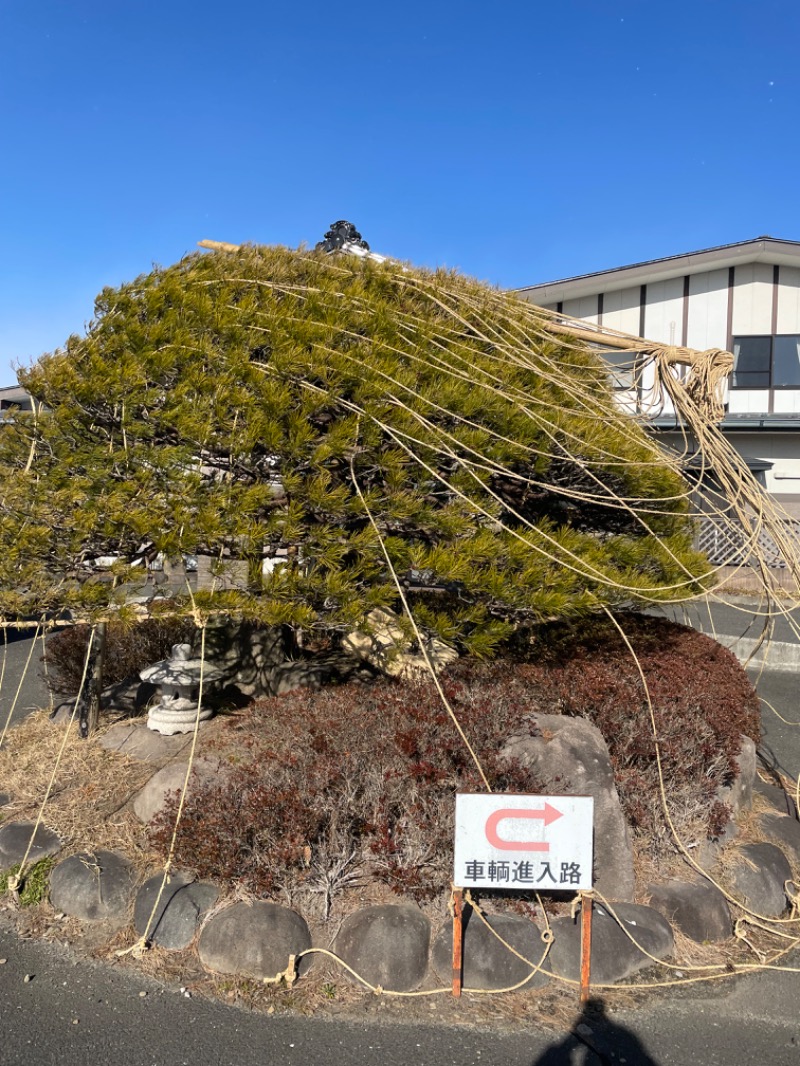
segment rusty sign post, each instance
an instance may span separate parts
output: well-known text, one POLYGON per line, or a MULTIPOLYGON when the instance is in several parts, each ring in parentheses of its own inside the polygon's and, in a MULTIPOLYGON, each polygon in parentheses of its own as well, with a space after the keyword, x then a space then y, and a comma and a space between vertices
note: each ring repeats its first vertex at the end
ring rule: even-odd
POLYGON ((453 956, 452 979, 452 995, 457 998, 461 997, 463 973, 463 889, 454 886, 452 892, 453 914, 453 956))
POLYGON ((588 1002, 590 993, 591 959, 592 929, 593 900, 591 894, 581 892, 581 949, 580 1002, 583 1006, 588 1002))

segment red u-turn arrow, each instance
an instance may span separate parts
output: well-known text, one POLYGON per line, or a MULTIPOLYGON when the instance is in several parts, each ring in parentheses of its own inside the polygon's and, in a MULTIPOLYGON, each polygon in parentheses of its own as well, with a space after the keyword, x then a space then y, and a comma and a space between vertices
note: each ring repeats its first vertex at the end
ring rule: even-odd
POLYGON ((507 851, 549 851, 549 843, 540 841, 512 841, 502 838, 498 833, 498 824, 504 820, 531 819, 543 820, 545 827, 562 816, 562 813, 545 801, 544 808, 539 810, 521 809, 501 809, 492 813, 486 821, 485 831, 488 842, 496 849, 507 851))

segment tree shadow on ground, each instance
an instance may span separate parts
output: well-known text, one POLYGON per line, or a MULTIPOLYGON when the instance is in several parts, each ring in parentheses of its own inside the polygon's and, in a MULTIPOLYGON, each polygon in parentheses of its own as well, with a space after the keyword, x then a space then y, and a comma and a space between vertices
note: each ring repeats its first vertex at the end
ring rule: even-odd
POLYGON ((559 1043, 551 1045, 533 1062, 531 1066, 607 1066, 624 1063, 628 1066, 658 1066, 657 1062, 648 1052, 637 1036, 629 1029, 612 1021, 606 1012, 604 1000, 598 997, 589 999, 576 1019, 569 1033, 559 1043))

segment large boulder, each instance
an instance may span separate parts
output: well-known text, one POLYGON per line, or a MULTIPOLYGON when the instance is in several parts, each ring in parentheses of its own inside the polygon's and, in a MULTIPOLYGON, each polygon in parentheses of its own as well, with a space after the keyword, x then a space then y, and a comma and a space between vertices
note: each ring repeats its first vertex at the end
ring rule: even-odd
MULTIPOLYGON (((293 910, 269 902, 243 903, 235 903, 210 919, 201 932, 198 944, 198 951, 203 965, 213 972, 221 974, 239 974, 260 978, 273 978, 286 970, 291 955, 297 955, 311 947, 311 936, 305 920, 293 910)), ((310 964, 309 958, 301 959, 298 972, 303 973, 310 964)))
POLYGON ((551 782, 551 791, 594 797, 594 857, 595 887, 609 899, 629 900, 633 898, 635 886, 631 837, 616 788, 608 748, 599 730, 585 719, 558 715, 537 714, 538 735, 527 734, 509 737, 501 752, 501 759, 517 760, 543 781, 551 782), (566 789, 559 782, 568 783, 566 789))
MULTIPOLYGON (((614 983, 670 955, 673 949, 674 939, 671 927, 665 918, 652 907, 620 902, 614 906, 615 918, 602 904, 594 904, 591 956, 591 980, 598 984, 614 983)), ((581 949, 581 916, 576 920, 567 917, 555 919, 552 923, 554 938, 548 960, 549 967, 556 975, 577 981, 580 977, 581 949)))
POLYGON ((780 848, 795 869, 800 869, 800 821, 786 814, 772 813, 763 813, 758 818, 758 824, 760 835, 780 848))
POLYGON ((731 808, 731 817, 719 838, 723 843, 732 840, 737 834, 737 816, 743 811, 749 809, 752 805, 754 785, 757 777, 757 751, 755 742, 747 736, 742 735, 740 752, 737 758, 738 769, 732 780, 728 784, 722 785, 717 789, 717 799, 731 808))
POLYGON ((71 856, 56 866, 50 876, 50 901, 54 909, 85 921, 115 920, 120 921, 127 918, 128 911, 134 895, 136 875, 133 865, 125 858, 114 853, 100 850, 94 853, 86 852, 71 856))
POLYGON ((343 924, 335 940, 334 951, 359 975, 371 985, 394 991, 406 991, 414 989, 423 981, 427 970, 430 941, 430 923, 417 907, 405 905, 384 905, 369 907, 350 915, 343 924))
POLYGON ((458 651, 437 638, 426 638, 425 649, 428 659, 419 651, 410 651, 410 642, 399 623, 397 616, 391 611, 381 608, 369 612, 364 629, 353 631, 342 639, 342 647, 350 655, 362 659, 388 676, 411 678, 429 675, 428 661, 437 673, 458 659, 458 651))
MULTIPOLYGON (((245 696, 254 697, 277 695, 276 681, 278 668, 287 661, 292 650, 286 630, 280 626, 259 626, 253 623, 237 621, 222 616, 207 625, 205 641, 205 660, 223 672, 217 684, 221 687, 231 686, 245 696)), ((201 639, 199 633, 193 644, 193 654, 199 656, 201 639)))
POLYGON ((711 943, 723 941, 729 938, 732 932, 731 916, 724 894, 713 885, 704 880, 690 882, 671 880, 661 884, 653 884, 648 887, 650 906, 656 909, 685 935, 697 943, 711 943))
POLYGON ((46 857, 57 855, 61 848, 61 842, 56 833, 43 825, 39 825, 34 834, 35 822, 9 822, 0 828, 0 870, 7 870, 23 861, 33 833, 33 843, 27 857, 27 865, 31 865, 46 857))
MULTIPOLYGON (((470 909, 465 909, 462 946, 462 967, 463 985, 465 989, 489 989, 496 990, 514 987, 522 982, 525 989, 537 988, 547 983, 549 977, 534 968, 541 961, 545 947, 539 927, 531 920, 511 915, 498 915, 486 916, 491 929, 487 929, 479 916, 470 909), (510 951, 499 938, 507 942, 522 958, 510 951)), ((435 938, 432 951, 432 964, 440 979, 449 984, 452 977, 453 923, 452 918, 443 927, 435 938)))
MULTIPOLYGON (((329 684, 374 680, 379 671, 369 667, 365 660, 346 652, 307 654, 295 646, 286 629, 281 626, 264 626, 233 620, 224 616, 207 626, 205 652, 206 662, 222 672, 217 684, 229 696, 238 692, 240 696, 253 698, 278 695, 300 688, 318 689, 329 684)), ((194 639, 193 655, 200 656, 200 636, 194 639)))
POLYGON ((134 926, 139 937, 147 934, 148 940, 167 950, 176 951, 186 949, 193 940, 202 916, 215 904, 220 892, 213 884, 193 881, 179 874, 172 875, 162 891, 163 874, 158 874, 146 881, 137 894, 134 910, 134 926), (161 895, 155 913, 153 909, 161 890, 161 895))
POLYGON ((342 684, 354 682, 371 683, 379 676, 379 671, 371 666, 367 662, 344 653, 335 652, 312 655, 300 658, 279 665, 274 672, 273 685, 275 694, 280 695, 301 688, 316 690, 331 684, 342 684))
POLYGON ((787 905, 785 885, 792 877, 791 867, 783 851, 774 844, 766 843, 742 845, 732 867, 731 878, 736 893, 741 896, 746 907, 758 914, 770 917, 777 917, 783 914, 787 905))

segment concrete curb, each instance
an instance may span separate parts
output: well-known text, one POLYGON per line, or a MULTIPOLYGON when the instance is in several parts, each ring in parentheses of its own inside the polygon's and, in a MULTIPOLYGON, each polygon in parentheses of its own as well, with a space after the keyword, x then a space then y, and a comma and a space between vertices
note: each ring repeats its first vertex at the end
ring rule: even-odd
POLYGON ((800 644, 785 642, 769 642, 751 638, 717 635, 714 639, 732 652, 742 664, 751 667, 764 667, 770 670, 791 672, 800 670, 800 644))

